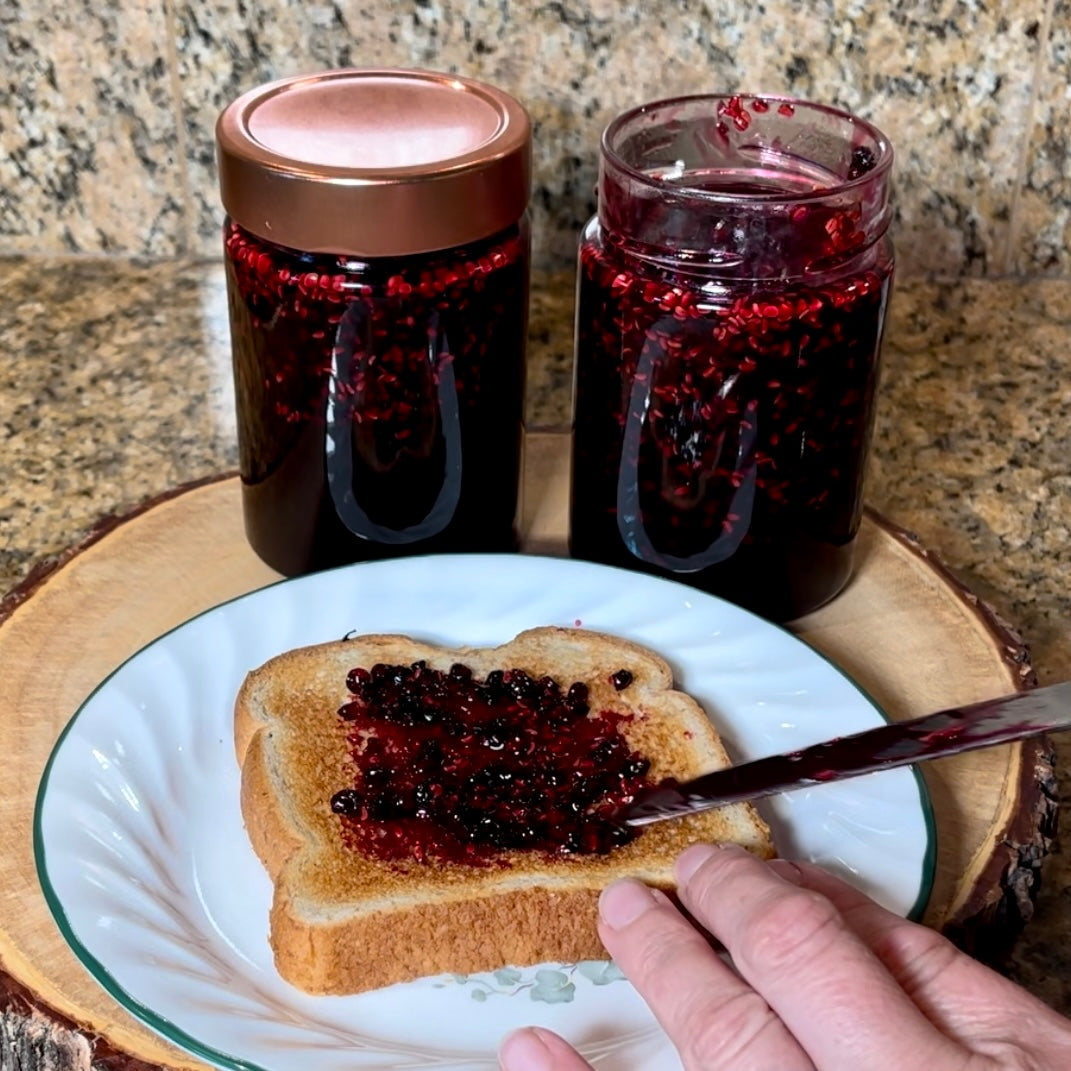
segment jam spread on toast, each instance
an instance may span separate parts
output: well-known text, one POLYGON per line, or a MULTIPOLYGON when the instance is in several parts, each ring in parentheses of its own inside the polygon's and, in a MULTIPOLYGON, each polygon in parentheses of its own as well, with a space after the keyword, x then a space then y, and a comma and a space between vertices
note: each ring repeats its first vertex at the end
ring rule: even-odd
MULTIPOLYGON (((504 861, 503 854, 522 849, 557 855, 604 854, 636 837, 636 831, 613 820, 618 809, 649 784, 649 761, 631 749, 620 728, 633 714, 590 710, 588 687, 579 681, 564 688, 550 676, 535 679, 522 669, 494 670, 481 680, 460 662, 444 673, 418 661, 408 665, 379 665, 351 669, 346 682, 352 698, 337 711, 345 726, 355 777, 331 797, 331 808, 341 819, 343 841, 351 848, 384 861, 451 862, 482 866, 504 861)), ((622 668, 610 678, 619 692, 632 684, 632 673, 622 668)))

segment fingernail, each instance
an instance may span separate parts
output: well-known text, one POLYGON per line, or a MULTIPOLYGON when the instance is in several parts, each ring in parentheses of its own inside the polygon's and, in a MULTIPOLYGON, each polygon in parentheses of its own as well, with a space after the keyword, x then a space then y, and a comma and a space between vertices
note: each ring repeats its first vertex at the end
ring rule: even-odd
POLYGON ((499 1053, 500 1067, 506 1071, 553 1071, 554 1065, 553 1055, 543 1040, 539 1028, 525 1028, 510 1034, 502 1042, 499 1053))
POLYGON ((770 861, 768 865, 784 880, 794 885, 801 886, 803 883, 803 872, 794 862, 784 859, 776 859, 770 861))
POLYGON ((599 902, 599 909, 602 920, 613 929, 620 929, 630 924, 656 905, 657 901, 651 889, 636 880, 624 879, 611 884, 602 892, 599 902))
POLYGON ((734 851, 743 850, 734 845, 729 844, 721 845, 716 845, 708 843, 702 843, 689 846, 677 859, 674 867, 678 885, 685 885, 700 867, 716 855, 728 851, 734 851))

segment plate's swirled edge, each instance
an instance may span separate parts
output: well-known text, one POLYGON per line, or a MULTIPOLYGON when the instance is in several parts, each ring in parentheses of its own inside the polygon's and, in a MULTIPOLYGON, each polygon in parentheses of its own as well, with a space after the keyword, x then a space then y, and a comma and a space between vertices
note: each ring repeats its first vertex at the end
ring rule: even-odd
MULTIPOLYGON (((60 733, 46 763, 35 800, 33 819, 33 846, 36 869, 45 900, 64 939, 90 974, 120 1005, 169 1041, 210 1062, 237 1071, 267 1071, 260 1064, 231 1055, 201 1041, 129 993, 78 936, 49 877, 42 823, 42 816, 51 772, 64 742, 74 728, 79 716, 91 701, 127 664, 170 636, 194 622, 220 609, 255 597, 268 590, 292 583, 295 578, 285 578, 207 608, 149 641, 106 676, 84 700, 60 733)), ((917 920, 925 909, 934 884, 936 865, 936 824, 931 799, 920 771, 912 766, 926 837, 917 897, 906 917, 917 920)), ((860 694, 877 714, 887 722, 892 720, 876 700, 830 658, 782 626, 761 620, 762 627, 777 630, 804 646, 860 694)), ((448 1067, 459 1061, 484 1060, 484 1054, 456 1051, 448 1054, 440 1050, 439 1057, 425 1066, 448 1067)), ((395 1063, 377 1065, 361 1064, 370 1071, 391 1071, 395 1063)), ((600 569, 630 577, 635 574, 601 565, 600 569)), ((694 594, 694 590, 671 581, 660 582, 694 594)), ((563 564, 569 559, 545 558, 548 563, 563 564)), ((350 565, 329 572, 339 572, 362 567, 350 565)))
MULTIPOLYGON (((906 915, 907 919, 918 922, 922 918, 931 896, 936 877, 937 853, 937 825, 931 797, 922 772, 916 764, 908 768, 914 777, 919 797, 919 803, 926 830, 926 844, 922 864, 922 872, 918 894, 913 905, 906 915)), ((811 645, 806 643, 809 650, 825 662, 839 675, 850 682, 888 724, 894 721, 868 690, 852 678, 824 653, 811 645)), ((771 625, 791 635, 801 643, 807 642, 781 625, 771 625)))

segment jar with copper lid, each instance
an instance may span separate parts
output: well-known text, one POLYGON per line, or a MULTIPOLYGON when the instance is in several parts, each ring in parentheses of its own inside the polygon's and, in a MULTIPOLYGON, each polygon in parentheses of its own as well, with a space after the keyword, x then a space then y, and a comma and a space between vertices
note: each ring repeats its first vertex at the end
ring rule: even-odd
POLYGON ((393 69, 336 70, 277 82, 249 92, 224 109, 217 126, 221 197, 227 214, 224 237, 245 524, 251 546, 266 563, 289 575, 360 559, 437 551, 506 551, 516 547, 529 269, 530 121, 518 101, 494 87, 451 75, 393 69))
POLYGON ((725 597, 773 619, 790 620, 823 604, 843 588, 851 576, 893 260, 889 229, 892 147, 879 130, 857 117, 819 104, 763 97, 699 96, 651 103, 618 117, 603 134, 597 213, 582 234, 579 256, 571 544, 574 555, 670 577, 725 597))

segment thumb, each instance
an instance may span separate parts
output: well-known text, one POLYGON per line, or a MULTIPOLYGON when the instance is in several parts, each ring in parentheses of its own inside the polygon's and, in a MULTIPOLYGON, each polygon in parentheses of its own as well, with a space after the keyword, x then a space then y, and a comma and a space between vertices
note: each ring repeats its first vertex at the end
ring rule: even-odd
POLYGON ((531 1027, 515 1031, 507 1036, 500 1047, 499 1058, 501 1071, 593 1071, 590 1064, 585 1060, 564 1040, 556 1034, 540 1027, 531 1027))

